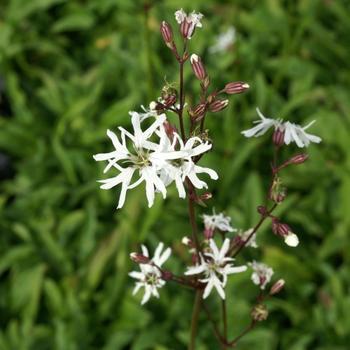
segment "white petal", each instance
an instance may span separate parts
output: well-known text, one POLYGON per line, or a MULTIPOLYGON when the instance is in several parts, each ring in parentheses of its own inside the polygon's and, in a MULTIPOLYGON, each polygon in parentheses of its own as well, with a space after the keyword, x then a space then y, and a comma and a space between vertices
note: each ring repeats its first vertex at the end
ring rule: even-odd
POLYGON ((126 194, 129 185, 135 170, 136 169, 131 168, 127 168, 124 173, 124 177, 120 194, 117 208, 119 209, 123 206, 125 202, 126 194))
POLYGON ((293 233, 289 233, 285 238, 284 240, 287 245, 293 247, 294 247, 298 246, 299 242, 298 236, 293 233))
POLYGON ((189 267, 187 271, 183 274, 187 275, 191 275, 200 274, 204 272, 205 270, 206 272, 206 266, 204 265, 196 265, 198 266, 189 267))
POLYGON ((147 285, 145 287, 145 292, 143 298, 141 302, 141 305, 143 305, 148 302, 150 298, 152 293, 151 286, 147 285))
POLYGON ((129 273, 129 276, 135 279, 142 280, 143 280, 144 276, 145 277, 143 273, 138 271, 133 271, 129 273))
POLYGON ((203 295, 203 299, 206 299, 209 295, 214 285, 213 282, 212 278, 211 280, 210 278, 205 288, 203 295))
POLYGON ((171 248, 167 248, 160 257, 157 265, 161 267, 170 256, 171 254, 171 248))

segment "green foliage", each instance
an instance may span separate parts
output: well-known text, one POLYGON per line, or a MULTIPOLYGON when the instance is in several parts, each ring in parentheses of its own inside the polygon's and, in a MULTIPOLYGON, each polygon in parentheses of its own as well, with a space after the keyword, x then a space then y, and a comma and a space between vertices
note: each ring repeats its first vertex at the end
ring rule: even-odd
MULTIPOLYGON (((257 220, 256 206, 262 204, 264 192, 267 187, 271 150, 269 137, 253 140, 244 139, 239 132, 251 125, 257 105, 266 114, 305 123, 317 119, 312 131, 323 138, 323 144, 309 147, 310 159, 306 164, 284 171, 284 180, 289 189, 288 199, 278 208, 280 216, 292 226, 302 240, 299 249, 288 248, 272 234, 268 225, 263 226, 258 238, 262 250, 247 253, 246 257, 264 260, 273 267, 277 276, 287 279, 286 291, 269 302, 270 318, 241 341, 238 349, 346 350, 350 340, 350 268, 350 152, 350 67, 349 60, 350 6, 347 1, 317 0, 278 1, 274 0, 201 1, 187 0, 155 1, 146 16, 143 1, 116 0, 82 1, 52 0, 3 0, 0 5, 0 151, 11 159, 15 176, 0 183, 0 350, 153 349, 184 349, 188 340, 190 311, 194 295, 171 284, 161 290, 161 299, 141 308, 139 296, 131 296, 132 282, 126 274, 133 268, 127 255, 142 242, 153 248, 161 239, 185 260, 189 259, 179 241, 189 230, 185 203, 171 190, 166 202, 158 198, 154 207, 148 210, 142 188, 129 192, 125 208, 115 211, 117 190, 101 191, 95 181, 101 177, 101 166, 92 160, 92 154, 107 150, 106 128, 129 127, 128 112, 157 97, 165 79, 171 83, 177 79, 176 66, 158 31, 161 19, 166 19, 174 25, 173 12, 178 8, 195 9, 206 14, 203 28, 198 30, 191 44, 191 51, 201 54, 214 84, 220 88, 228 81, 239 80, 248 81, 252 88, 246 94, 232 97, 230 107, 220 115, 210 116, 207 124, 216 149, 202 162, 216 169, 221 179, 211 185, 215 198, 210 204, 232 216, 234 225, 247 230, 257 220), (216 35, 233 24, 238 31, 235 47, 225 53, 209 54, 208 47, 214 43, 216 35)), ((229 302, 230 338, 241 331, 249 321, 248 316, 257 291, 250 282, 248 273, 234 277, 228 287, 229 302)), ((200 328, 198 349, 218 349, 209 325, 203 322, 200 328)), ((190 91, 198 91, 198 84, 187 66, 185 83, 190 91)), ((183 266, 173 258, 169 266, 179 274, 183 272, 183 266)), ((210 299, 210 307, 217 308, 217 301, 214 297, 210 299)), ((287 149, 284 158, 298 151, 287 149)))

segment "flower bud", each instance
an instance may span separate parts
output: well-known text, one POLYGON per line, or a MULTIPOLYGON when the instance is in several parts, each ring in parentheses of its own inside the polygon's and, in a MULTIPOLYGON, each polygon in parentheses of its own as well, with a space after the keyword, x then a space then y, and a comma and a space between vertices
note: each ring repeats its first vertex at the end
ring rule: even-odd
POLYGON ((172 94, 173 95, 168 95, 163 102, 166 108, 170 107, 174 105, 176 103, 177 99, 176 95, 172 94))
POLYGON ((201 59, 198 55, 194 54, 192 54, 190 60, 192 67, 193 71, 195 75, 199 80, 203 80, 206 78, 207 74, 204 66, 201 59))
POLYGON ((172 125, 172 124, 167 121, 166 120, 163 124, 164 128, 165 131, 170 140, 172 141, 174 136, 174 133, 177 133, 177 131, 176 127, 172 125))
POLYGON ((244 82, 231 82, 225 85, 224 92, 228 94, 239 94, 245 92, 250 87, 249 84, 248 84, 244 82))
POLYGON ((182 21, 180 25, 180 31, 183 37, 183 38, 187 39, 191 39, 192 36, 194 31, 195 27, 192 23, 193 22, 187 21, 186 19, 182 21))
POLYGON ((208 200, 212 198, 212 193, 208 192, 205 193, 199 196, 201 197, 198 197, 202 200, 208 200))
POLYGON ((141 264, 148 264, 150 263, 150 259, 142 254, 134 252, 130 254, 130 259, 136 263, 141 264))
POLYGON ((185 236, 182 238, 182 243, 187 246, 191 247, 193 246, 193 242, 192 241, 189 237, 185 236))
POLYGON ((283 129, 278 128, 274 131, 272 139, 275 146, 280 147, 284 144, 284 137, 285 133, 283 129))
POLYGON ((223 100, 217 99, 209 105, 209 108, 211 112, 218 112, 226 108, 229 102, 229 100, 223 100))
POLYGON ((163 272, 162 270, 161 277, 162 279, 166 281, 172 280, 173 275, 172 272, 165 270, 163 272))
POLYGON ((207 107, 205 103, 202 103, 198 105, 191 111, 190 112, 191 117, 196 121, 200 121, 203 117, 207 107))
POLYGON ((274 295, 278 293, 284 288, 285 282, 283 279, 281 279, 277 281, 271 288, 269 293, 270 295, 274 295))
MULTIPOLYGON (((282 202, 285 199, 286 195, 286 189, 283 185, 282 187, 282 183, 279 177, 275 177, 269 191, 269 198, 273 201, 278 204, 282 202)), ((277 170, 280 169, 279 167, 277 170)))
POLYGON ((254 321, 256 321, 260 322, 266 320, 268 316, 268 311, 266 305, 262 304, 258 304, 257 306, 256 304, 251 312, 251 316, 254 321))
POLYGON ((298 246, 299 242, 298 236, 292 232, 290 227, 287 224, 279 222, 280 221, 276 218, 275 217, 272 221, 272 231, 277 235, 281 236, 284 240, 285 244, 286 244, 291 247, 295 247, 298 246))
POLYGON ((267 208, 264 206, 258 206, 257 209, 258 213, 263 216, 266 216, 268 212, 267 208))
POLYGON ((211 228, 205 228, 203 234, 204 232, 204 237, 208 240, 213 238, 214 234, 214 230, 211 228))
POLYGON ((296 155, 291 158, 287 161, 290 164, 301 164, 305 162, 309 157, 307 154, 299 154, 297 155, 296 155))
POLYGON ((299 243, 299 239, 297 235, 292 232, 289 232, 287 236, 285 236, 284 240, 285 244, 286 244, 291 247, 295 247, 298 246, 299 243))
POLYGON ((171 26, 167 22, 163 21, 161 24, 160 30, 165 43, 169 48, 173 48, 173 32, 171 26))
POLYGON ((287 236, 291 230, 289 226, 287 224, 279 222, 280 221, 276 218, 275 217, 272 221, 272 229, 275 234, 280 236, 283 237, 287 236))

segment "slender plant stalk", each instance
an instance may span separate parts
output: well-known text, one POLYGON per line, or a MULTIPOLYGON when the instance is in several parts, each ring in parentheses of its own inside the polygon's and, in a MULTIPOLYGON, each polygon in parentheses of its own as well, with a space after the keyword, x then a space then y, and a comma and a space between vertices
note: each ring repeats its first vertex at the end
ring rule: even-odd
MULTIPOLYGON (((227 341, 227 306, 226 299, 222 300, 222 309, 223 327, 223 337, 226 343, 227 341)), ((223 350, 225 350, 227 349, 225 345, 223 345, 223 350)))
POLYGON ((227 344, 231 347, 235 347, 236 346, 238 341, 244 336, 248 333, 255 327, 256 323, 255 321, 252 321, 250 325, 240 334, 233 340, 227 344))
POLYGON ((197 290, 195 296, 194 307, 193 307, 191 323, 190 341, 188 349, 190 350, 194 350, 195 348, 195 343, 198 325, 199 314, 200 312, 202 301, 202 292, 201 290, 197 290))
POLYGON ((250 240, 252 237, 257 231, 266 219, 273 211, 277 206, 276 202, 267 213, 261 217, 259 221, 253 229, 253 230, 246 240, 241 244, 233 254, 232 257, 236 257, 245 246, 250 240))

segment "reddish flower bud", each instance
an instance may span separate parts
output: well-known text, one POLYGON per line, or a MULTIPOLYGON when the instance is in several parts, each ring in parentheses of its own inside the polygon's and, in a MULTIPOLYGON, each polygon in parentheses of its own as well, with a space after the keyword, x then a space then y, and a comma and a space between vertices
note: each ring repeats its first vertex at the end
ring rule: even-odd
POLYGON ((203 80, 206 78, 207 74, 204 66, 200 57, 195 54, 192 54, 190 60, 192 67, 193 71, 195 75, 199 80, 203 80))
POLYGON ((229 100, 223 100, 217 99, 209 105, 209 108, 211 112, 218 112, 226 108, 229 102, 229 100))
POLYGON ((275 234, 280 236, 283 237, 287 236, 291 231, 291 228, 287 224, 279 222, 280 221, 276 218, 275 217, 272 221, 272 229, 275 234))
POLYGON ((272 295, 279 293, 284 287, 285 283, 286 282, 282 279, 278 280, 271 288, 269 294, 272 295))
POLYGON ((165 131, 170 140, 173 140, 174 134, 175 133, 177 133, 177 131, 176 127, 172 125, 172 124, 167 121, 166 120, 163 124, 165 131))
POLYGON ((173 48, 173 32, 171 26, 167 22, 163 21, 161 24, 160 30, 165 43, 169 48, 173 48))
POLYGON ((194 33, 195 27, 192 23, 192 22, 185 20, 184 19, 180 25, 180 31, 184 39, 190 39, 194 33))
POLYGON ((172 272, 165 270, 163 271, 162 272, 161 278, 166 281, 172 280, 173 275, 172 272))
POLYGON ((257 209, 258 213, 263 216, 266 216, 268 212, 267 208, 264 206, 258 206, 257 209))
POLYGON ((307 154, 299 154, 292 157, 292 158, 288 160, 288 163, 291 164, 301 164, 305 162, 309 157, 307 154))
POLYGON ((284 138, 285 132, 279 128, 278 128, 274 131, 272 139, 275 146, 280 147, 284 144, 284 138))
POLYGON ((164 101, 164 104, 167 108, 172 106, 176 103, 177 99, 176 95, 169 95, 169 97, 168 95, 164 101))
POLYGON ((207 107, 205 103, 202 103, 198 105, 191 111, 190 112, 191 117, 196 121, 200 121, 203 117, 207 107))
POLYGON ((228 94, 239 94, 245 92, 250 87, 249 84, 248 84, 244 82, 231 82, 225 85, 224 92, 228 94))
POLYGON ((208 192, 205 193, 199 196, 201 197, 198 197, 202 200, 208 200, 212 198, 212 193, 208 192))
POLYGON ((150 263, 150 259, 147 257, 139 253, 134 252, 130 254, 130 259, 135 262, 139 264, 148 264, 150 263))
POLYGON ((213 238, 214 234, 214 230, 210 228, 205 228, 203 234, 204 232, 204 237, 208 240, 213 238))

